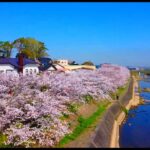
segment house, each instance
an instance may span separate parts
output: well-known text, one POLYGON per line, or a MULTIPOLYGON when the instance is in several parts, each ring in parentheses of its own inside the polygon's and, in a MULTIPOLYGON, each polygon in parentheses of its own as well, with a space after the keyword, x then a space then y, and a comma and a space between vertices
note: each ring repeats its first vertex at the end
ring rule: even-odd
POLYGON ((46 64, 48 65, 45 65, 41 66, 43 65, 39 66, 39 70, 42 72, 45 71, 49 72, 54 71, 63 71, 63 72, 67 70, 62 66, 58 64, 46 64))
POLYGON ((20 54, 18 57, 19 58, 5 58, 1 57, 0 60, 0 73, 12 74, 17 75, 20 73, 22 73, 24 75, 31 75, 39 73, 39 70, 38 65, 35 61, 22 57, 24 56, 20 54))
POLYGON ((68 65, 80 65, 74 61, 70 61, 72 60, 68 61, 68 65))
POLYGON ((58 61, 54 60, 54 62, 51 58, 47 58, 43 57, 42 58, 38 58, 39 68, 39 69, 41 72, 46 71, 48 72, 55 71, 69 72, 73 70, 82 69, 94 70, 97 68, 94 66, 84 65, 80 65, 73 63, 71 66, 68 62, 68 60, 59 61, 57 60, 58 61))
POLYGON ((58 64, 50 58, 42 57, 43 58, 38 58, 39 64, 39 69, 41 72, 45 71, 49 72, 54 71, 65 71, 67 70, 63 67, 65 66, 63 66, 59 64, 58 64))
POLYGON ((68 65, 68 60, 63 59, 61 60, 55 60, 55 62, 54 63, 64 66, 68 65))
POLYGON ((85 65, 67 65, 63 67, 65 68, 65 69, 70 71, 75 70, 82 69, 91 70, 95 70, 97 68, 95 66, 85 65))

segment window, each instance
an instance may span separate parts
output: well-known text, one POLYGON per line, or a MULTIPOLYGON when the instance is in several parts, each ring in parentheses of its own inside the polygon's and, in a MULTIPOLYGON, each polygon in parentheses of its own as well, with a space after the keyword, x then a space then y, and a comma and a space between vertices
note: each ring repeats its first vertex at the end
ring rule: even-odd
POLYGON ((12 74, 13 72, 13 70, 6 70, 6 74, 12 74))
POLYGON ((4 70, 0 70, 0 73, 4 73, 4 70))
POLYGON ((32 69, 30 69, 30 73, 32 76, 32 69))
POLYGON ((28 75, 28 69, 25 69, 25 74, 28 75))

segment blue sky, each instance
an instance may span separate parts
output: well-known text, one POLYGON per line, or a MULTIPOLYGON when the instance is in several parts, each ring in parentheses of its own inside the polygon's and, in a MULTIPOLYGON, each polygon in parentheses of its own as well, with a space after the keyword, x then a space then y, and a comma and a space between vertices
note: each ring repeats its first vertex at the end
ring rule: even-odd
POLYGON ((108 2, 104 3, 100 2, 85 2, 81 3, 73 2, 46 2, 43 3, 39 2, 11 2, 4 3, 0 2, 0 41, 12 41, 20 37, 32 37, 45 43, 48 49, 48 53, 52 59, 65 59, 74 60, 79 63, 90 60, 96 64, 104 63, 104 62, 122 65, 139 66, 150 66, 150 3, 146 3, 136 2, 138 3, 108 2))

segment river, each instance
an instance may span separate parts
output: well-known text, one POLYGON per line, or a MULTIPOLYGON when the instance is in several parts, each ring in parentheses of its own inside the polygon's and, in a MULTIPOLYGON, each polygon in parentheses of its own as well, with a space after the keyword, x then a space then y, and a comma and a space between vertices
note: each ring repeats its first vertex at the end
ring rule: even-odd
MULTIPOLYGON (((120 127, 120 135, 119 144, 121 148, 145 148, 150 147, 150 109, 150 92, 141 92, 140 95, 142 98, 147 100, 148 101, 144 104, 130 110, 128 116, 120 127)), ((139 81, 139 86, 142 88, 150 88, 150 78, 149 78, 139 81)))

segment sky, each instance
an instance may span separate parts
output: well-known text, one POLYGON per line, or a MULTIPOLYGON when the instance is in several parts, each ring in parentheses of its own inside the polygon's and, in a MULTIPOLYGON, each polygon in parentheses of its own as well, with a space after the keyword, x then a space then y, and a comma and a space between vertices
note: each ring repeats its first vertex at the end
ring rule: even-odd
MULTIPOLYGON (((98 65, 102 63, 111 63, 126 66, 150 66, 150 2, 131 2, 83 2, 35 2, 0 2, 0 41, 8 41, 12 42, 14 40, 21 37, 29 37, 34 38, 45 43, 48 50, 49 57, 53 59, 64 59, 73 60, 78 63, 82 63, 89 60, 98 65)), ((13 50, 13 58, 17 52, 13 50)))

